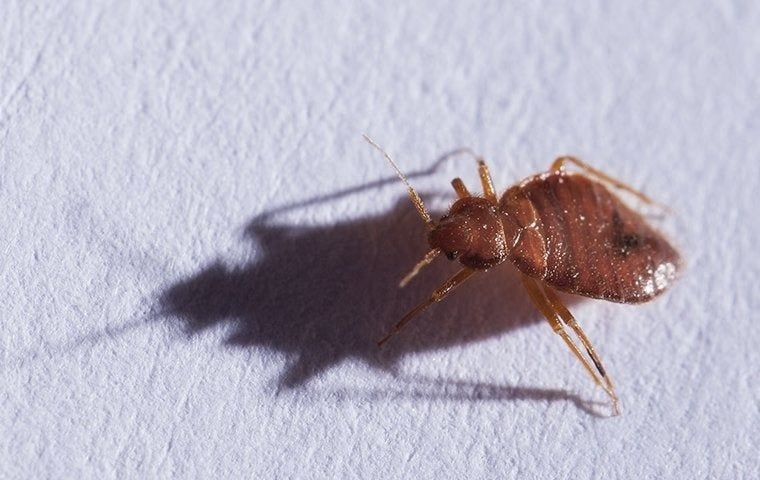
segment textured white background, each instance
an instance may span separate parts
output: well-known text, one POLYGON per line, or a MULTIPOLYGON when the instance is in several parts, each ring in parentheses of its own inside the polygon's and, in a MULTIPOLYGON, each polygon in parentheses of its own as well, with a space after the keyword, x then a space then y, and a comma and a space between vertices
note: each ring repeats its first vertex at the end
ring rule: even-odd
POLYGON ((760 147, 760 4, 752 1, 544 2, 300 2, 264 1, 112 2, 3 0, 0 4, 0 299, 0 478, 216 477, 299 478, 758 478, 759 394, 758 318, 760 147), (359 138, 365 130, 388 148, 438 212, 452 199, 448 180, 461 174, 473 190, 477 184, 471 159, 451 159, 433 168, 437 157, 458 146, 471 146, 488 157, 499 189, 547 167, 557 154, 574 153, 670 205, 678 213, 657 223, 683 251, 688 267, 676 287, 657 302, 637 307, 578 300, 571 307, 601 351, 619 386, 625 415, 606 420, 604 397, 528 303, 508 265, 474 281, 407 330, 387 351, 379 352, 372 342, 453 268, 444 261, 402 292, 394 284, 425 250, 423 229, 386 163, 359 138))

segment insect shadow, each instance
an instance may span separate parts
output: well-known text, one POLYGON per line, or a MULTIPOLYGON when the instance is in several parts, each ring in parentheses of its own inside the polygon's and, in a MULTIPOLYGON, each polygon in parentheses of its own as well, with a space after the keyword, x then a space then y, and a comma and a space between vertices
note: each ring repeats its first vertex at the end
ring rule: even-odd
POLYGON ((182 321, 186 332, 191 335, 221 324, 233 325, 227 344, 238 346, 262 346, 290 354, 293 362, 279 380, 280 386, 291 387, 301 385, 320 372, 348 358, 359 358, 378 368, 392 370, 397 360, 406 354, 485 339, 540 320, 522 291, 518 277, 509 268, 499 269, 475 279, 419 319, 381 350, 375 343, 408 310, 431 293, 456 267, 443 261, 428 268, 409 286, 402 290, 397 289, 398 281, 425 252, 425 228, 405 198, 387 214, 323 227, 300 227, 279 225, 264 217, 255 219, 247 226, 245 236, 256 246, 258 257, 244 265, 228 266, 218 261, 164 291, 161 297, 162 308, 182 321))
MULTIPOLYGON (((424 299, 458 268, 442 259, 426 269, 406 289, 397 289, 398 282, 426 252, 426 229, 405 197, 386 214, 320 227, 306 227, 277 224, 267 215, 257 217, 246 226, 245 236, 256 251, 254 259, 245 264, 231 266, 217 260, 192 276, 168 287, 160 296, 161 307, 169 319, 178 320, 189 337, 211 328, 224 326, 230 329, 225 344, 237 347, 264 347, 290 356, 289 364, 276 381, 277 389, 297 388, 328 369, 348 359, 363 361, 375 368, 395 373, 398 361, 406 355, 484 340, 543 321, 524 293, 519 277, 509 264, 475 278, 414 322, 381 350, 376 343, 405 312, 424 299)), ((490 389, 490 393, 506 392, 503 399, 569 400, 577 403, 577 396, 556 391, 506 386, 490 389)), ((473 392, 476 401, 483 393, 473 392)), ((455 397, 468 394, 454 392, 455 397)))

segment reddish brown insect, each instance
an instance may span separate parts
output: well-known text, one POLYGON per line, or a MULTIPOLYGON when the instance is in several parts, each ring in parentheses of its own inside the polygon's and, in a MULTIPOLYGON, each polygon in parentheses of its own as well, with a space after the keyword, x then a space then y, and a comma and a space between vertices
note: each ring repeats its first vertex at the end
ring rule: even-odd
POLYGON ((415 317, 434 303, 439 302, 473 275, 508 260, 519 270, 528 295, 594 380, 611 398, 615 415, 619 413, 619 401, 611 378, 587 336, 554 290, 621 303, 642 303, 652 299, 667 289, 675 279, 680 265, 680 256, 663 236, 647 224, 642 216, 625 205, 607 186, 631 193, 646 203, 655 204, 649 197, 572 157, 560 157, 552 165, 548 172, 530 177, 510 189, 498 200, 488 168, 481 158, 469 151, 477 160, 484 196, 472 196, 459 177, 451 182, 459 198, 438 222, 434 222, 421 199, 389 155, 365 134, 365 139, 382 153, 408 188, 411 200, 429 229, 428 240, 431 250, 400 283, 402 287, 441 254, 462 264, 463 268, 449 279, 426 300, 406 314, 389 334, 377 343, 381 346, 415 317), (577 166, 583 173, 571 173, 566 170, 568 163, 577 166), (577 336, 580 346, 570 337, 567 327, 577 336))

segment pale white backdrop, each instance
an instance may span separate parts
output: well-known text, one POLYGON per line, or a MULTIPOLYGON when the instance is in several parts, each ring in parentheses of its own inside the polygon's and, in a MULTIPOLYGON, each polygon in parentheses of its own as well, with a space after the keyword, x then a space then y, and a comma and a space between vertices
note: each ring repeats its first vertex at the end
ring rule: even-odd
POLYGON ((0 4, 0 376, 0 477, 10 478, 758 478, 758 317, 760 146, 760 6, 753 1, 538 2, 38 1, 6 0, 0 4), (471 159, 436 160, 456 147, 470 146, 488 158, 499 190, 547 167, 558 154, 573 153, 672 207, 676 214, 653 220, 681 249, 688 265, 677 285, 660 300, 637 308, 571 298, 571 307, 596 344, 618 384, 624 414, 606 419, 605 398, 527 301, 509 266, 489 272, 428 313, 381 353, 373 341, 455 268, 443 261, 402 292, 395 283, 425 251, 424 230, 388 165, 360 139, 365 130, 391 151, 438 214, 453 199, 449 181, 460 174, 473 190, 478 183, 471 159))

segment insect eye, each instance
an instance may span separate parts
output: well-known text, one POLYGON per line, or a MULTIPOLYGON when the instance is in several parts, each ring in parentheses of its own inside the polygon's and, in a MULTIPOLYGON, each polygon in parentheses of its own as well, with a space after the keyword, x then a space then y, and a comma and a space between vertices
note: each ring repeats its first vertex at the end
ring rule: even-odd
POLYGON ((640 240, 639 236, 631 234, 627 234, 629 235, 624 235, 622 241, 624 247, 630 248, 634 248, 638 246, 639 246, 640 240))

